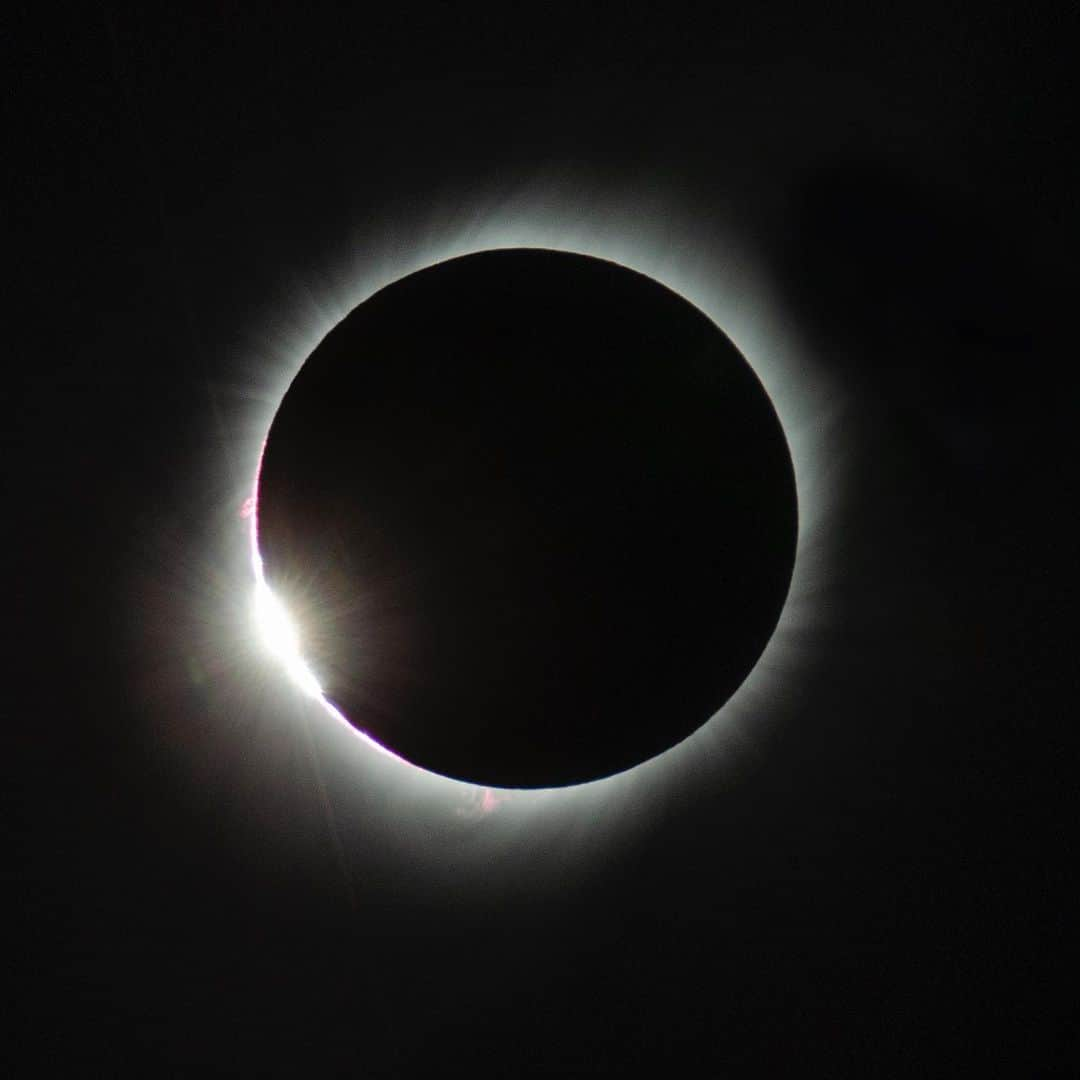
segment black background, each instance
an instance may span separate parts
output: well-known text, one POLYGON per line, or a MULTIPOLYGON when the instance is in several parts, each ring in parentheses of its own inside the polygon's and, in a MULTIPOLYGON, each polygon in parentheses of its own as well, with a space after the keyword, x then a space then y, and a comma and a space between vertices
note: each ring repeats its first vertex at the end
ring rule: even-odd
POLYGON ((496 1075, 605 1071, 941 1073, 972 1065, 1022 1076, 1076 1067, 1065 966, 1071 656, 1069 458, 1073 205, 1067 154, 1076 135, 1070 25, 1050 7, 786 9, 603 4, 507 9, 455 5, 253 13, 237 4, 172 13, 89 5, 75 21, 8 14, 10 118, 4 164, 11 233, 5 375, 6 693, 7 893, 17 901, 6 958, 5 1047, 24 1076, 41 1071, 425 1074, 466 1068, 496 1075), (254 339, 291 320, 358 245, 415 247, 428 222, 479 202, 509 215, 523 185, 602 216, 609 205, 677 206, 707 252, 730 227, 769 276, 775 307, 816 358, 806 378, 828 380, 840 507, 822 534, 834 555, 816 587, 807 663, 776 691, 783 707, 756 727, 737 769, 702 761, 694 783, 617 813, 582 803, 553 829, 478 835, 470 825, 424 832, 431 815, 402 803, 399 831, 373 795, 345 828, 333 761, 313 754, 272 679, 257 694, 224 655, 217 613, 246 587, 217 549, 242 467, 233 452, 254 339))

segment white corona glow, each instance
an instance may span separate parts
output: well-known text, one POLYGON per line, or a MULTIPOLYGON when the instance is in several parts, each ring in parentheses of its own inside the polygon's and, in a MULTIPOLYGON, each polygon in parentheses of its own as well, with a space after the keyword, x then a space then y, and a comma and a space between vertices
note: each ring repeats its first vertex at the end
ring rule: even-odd
POLYGON ((370 752, 355 756, 358 782, 378 786, 396 806, 402 799, 442 818, 496 819, 514 831, 540 826, 540 821, 627 820, 639 818, 643 807, 721 774, 751 746, 753 725, 767 721, 779 702, 799 694, 799 677, 813 648, 813 632, 829 615, 824 595, 833 565, 830 523, 842 494, 846 461, 826 446, 844 407, 843 396, 825 378, 769 288, 768 280, 731 234, 729 243, 699 242, 696 222, 668 207, 630 198, 619 207, 606 198, 588 206, 579 191, 560 205, 560 192, 548 183, 515 199, 459 208, 460 216, 444 215, 427 222, 387 222, 385 235, 357 235, 351 253, 319 287, 297 283, 288 302, 266 313, 254 355, 248 443, 237 448, 249 460, 254 483, 248 544, 256 594, 265 586, 257 536, 258 476, 267 433, 291 380, 327 333, 370 295, 415 271, 457 257, 503 248, 544 248, 605 259, 643 274, 676 292, 704 313, 731 339, 760 379, 778 414, 794 462, 800 530, 789 594, 775 630, 756 666, 719 712, 678 745, 621 773, 570 787, 503 791, 491 800, 483 788, 412 766, 352 725, 322 693, 298 650, 285 652, 284 660, 297 684, 370 752))

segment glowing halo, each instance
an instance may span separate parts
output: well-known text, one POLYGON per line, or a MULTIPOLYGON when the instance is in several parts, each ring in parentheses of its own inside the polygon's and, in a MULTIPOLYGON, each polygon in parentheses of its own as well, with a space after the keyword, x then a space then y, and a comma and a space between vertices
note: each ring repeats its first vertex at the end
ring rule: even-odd
MULTIPOLYGON (((704 755, 748 744, 748 723, 769 710, 784 684, 794 685, 806 663, 804 632, 821 621, 822 609, 818 592, 830 569, 828 522, 841 497, 844 461, 827 460, 824 443, 839 405, 836 389, 824 379, 760 274, 733 243, 723 253, 695 248, 688 222, 685 239, 675 237, 676 223, 669 214, 650 219, 631 205, 621 214, 610 209, 588 226, 580 225, 581 209, 560 214, 544 192, 540 210, 526 204, 499 208, 498 220, 453 222, 444 220, 403 250, 399 233, 381 250, 395 253, 378 261, 379 245, 368 241, 352 267, 342 269, 339 290, 295 287, 294 299, 299 317, 280 329, 270 349, 279 356, 270 373, 273 384, 257 397, 268 409, 250 420, 255 435, 246 452, 256 497, 263 446, 277 407, 302 364, 326 334, 355 307, 383 287, 418 270, 452 258, 500 248, 535 247, 597 257, 642 273, 682 296, 720 327, 752 367, 774 406, 792 455, 799 509, 799 533, 791 584, 777 627, 757 664, 727 703, 692 735, 664 752, 621 773, 565 788, 489 791, 412 766, 348 723, 335 707, 320 696, 321 709, 360 740, 352 743, 380 753, 357 759, 359 769, 379 768, 379 780, 401 796, 443 815, 472 817, 471 806, 526 828, 541 805, 548 819, 554 811, 618 814, 630 792, 638 806, 702 774, 704 755), (659 219, 663 236, 649 237, 649 227, 659 219)), ((257 506, 253 506, 247 540, 255 590, 265 587, 257 542, 257 506)))

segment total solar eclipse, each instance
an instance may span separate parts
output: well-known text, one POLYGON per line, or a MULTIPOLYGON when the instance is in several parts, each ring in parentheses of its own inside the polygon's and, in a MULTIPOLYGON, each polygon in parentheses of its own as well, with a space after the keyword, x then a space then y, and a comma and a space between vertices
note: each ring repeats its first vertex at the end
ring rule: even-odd
POLYGON ((752 369, 724 333, 687 300, 642 274, 590 256, 528 248, 481 252, 440 263, 400 279, 361 303, 320 341, 291 384, 271 424, 258 476, 257 543, 265 585, 292 622, 307 678, 352 726, 407 762, 449 777, 494 787, 557 787, 593 780, 625 770, 677 744, 712 717, 750 673, 777 624, 793 573, 798 519, 793 463, 776 412, 752 369))

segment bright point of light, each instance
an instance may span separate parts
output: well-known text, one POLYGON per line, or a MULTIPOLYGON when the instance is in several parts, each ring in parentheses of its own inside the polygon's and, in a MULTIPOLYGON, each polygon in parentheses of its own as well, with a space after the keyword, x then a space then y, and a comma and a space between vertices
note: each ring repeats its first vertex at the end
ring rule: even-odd
POLYGON ((257 577, 254 598, 254 616, 259 635, 267 649, 284 667, 290 677, 303 692, 312 697, 320 697, 322 693, 319 683, 303 659, 300 650, 300 638, 294 622, 282 603, 273 593, 261 576, 257 577))

